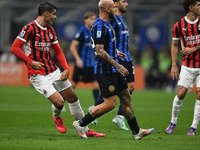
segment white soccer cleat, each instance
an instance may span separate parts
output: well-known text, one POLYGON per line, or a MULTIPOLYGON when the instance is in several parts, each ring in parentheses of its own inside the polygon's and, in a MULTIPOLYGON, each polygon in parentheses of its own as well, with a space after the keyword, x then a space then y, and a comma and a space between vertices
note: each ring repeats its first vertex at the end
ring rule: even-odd
POLYGON ((149 135, 150 134, 154 131, 154 128, 146 129, 141 129, 141 127, 138 133, 139 134, 133 135, 133 137, 135 140, 139 140, 144 137, 149 135))
POLYGON ((78 122, 79 121, 75 121, 74 120, 73 125, 77 132, 80 137, 84 139, 88 139, 88 137, 86 135, 86 128, 85 127, 81 127, 78 122))
POLYGON ((117 116, 113 118, 112 122, 116 124, 120 129, 125 130, 130 130, 126 127, 125 120, 124 116, 120 115, 117 115, 117 116))

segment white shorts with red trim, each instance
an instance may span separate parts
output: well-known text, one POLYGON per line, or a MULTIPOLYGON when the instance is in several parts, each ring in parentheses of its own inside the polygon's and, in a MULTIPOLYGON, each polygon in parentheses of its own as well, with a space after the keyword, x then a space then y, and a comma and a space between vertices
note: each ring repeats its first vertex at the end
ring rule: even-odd
POLYGON ((29 78, 29 79, 31 83, 37 91, 43 95, 47 98, 51 96, 51 95, 57 91, 60 92, 70 87, 71 87, 71 83, 67 80, 63 81, 59 80, 61 76, 62 73, 61 73, 60 69, 58 69, 53 72, 47 75, 41 75, 39 74, 35 75, 31 75, 29 78))
POLYGON ((190 68, 182 65, 181 67, 181 71, 179 76, 178 85, 178 86, 182 86, 188 88, 188 89, 193 88, 195 83, 196 83, 196 87, 200 87, 200 68, 190 68))

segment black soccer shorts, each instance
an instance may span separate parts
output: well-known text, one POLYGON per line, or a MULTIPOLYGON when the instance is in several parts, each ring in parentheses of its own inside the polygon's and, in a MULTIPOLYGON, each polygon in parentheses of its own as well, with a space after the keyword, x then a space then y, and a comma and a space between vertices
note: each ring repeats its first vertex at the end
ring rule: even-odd
POLYGON ((116 95, 120 92, 128 88, 127 85, 126 78, 119 73, 117 73, 115 74, 102 75, 98 74, 96 75, 98 83, 99 83, 99 85, 102 97, 110 97, 116 95))

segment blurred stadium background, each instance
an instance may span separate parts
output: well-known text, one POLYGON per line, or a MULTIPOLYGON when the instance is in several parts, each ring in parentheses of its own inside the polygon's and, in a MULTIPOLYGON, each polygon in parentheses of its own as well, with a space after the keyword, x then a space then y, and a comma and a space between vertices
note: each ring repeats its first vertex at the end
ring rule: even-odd
MULTIPOLYGON (((180 113, 179 124, 176 129, 174 135, 166 135, 165 131, 170 119, 172 101, 175 95, 175 90, 176 84, 172 82, 169 76, 170 68, 170 49, 173 24, 185 15, 182 5, 182 0, 128 0, 129 6, 128 10, 124 17, 129 27, 130 33, 130 51, 133 58, 136 70, 136 92, 132 93, 134 111, 142 128, 155 127, 155 132, 144 140, 138 141, 133 141, 131 137, 131 132, 119 130, 118 127, 112 124, 112 119, 116 114, 118 109, 117 107, 111 112, 98 119, 100 125, 96 126, 88 125, 96 131, 106 133, 106 138, 90 138, 88 141, 80 140, 72 126, 73 119, 69 111, 68 107, 66 107, 66 112, 63 112, 62 116, 69 119, 64 121, 67 127, 67 134, 61 135, 55 128, 54 122, 52 121, 50 103, 33 88, 25 88, 31 85, 27 79, 26 66, 10 54, 11 45, 23 26, 37 18, 37 8, 43 0, 0 0, 0 149, 6 150, 21 149, 19 150, 52 149, 62 150, 65 149, 103 149, 107 150, 116 149, 138 149, 142 150, 146 149, 151 150, 159 149, 163 150, 176 149, 198 149, 199 131, 196 136, 190 137, 186 135, 192 121, 194 102, 196 95, 189 93, 186 98, 182 110, 180 113), (167 59, 161 55, 165 53, 164 49, 168 51, 167 59), (20 88, 11 86, 25 86, 20 88), (151 88, 153 89, 142 90, 146 88, 151 88), (147 82, 152 80, 152 84, 147 82), (146 55, 151 57, 145 57, 146 55)), ((98 8, 97 4, 99 0, 48 0, 58 6, 57 17, 53 25, 56 30, 58 39, 62 48, 71 67, 73 68, 73 59, 69 51, 69 46, 73 37, 81 25, 83 25, 83 14, 88 11, 93 11, 98 15, 98 8)), ((75 91, 79 97, 82 106, 85 113, 88 113, 88 107, 92 105, 93 101, 91 90, 77 88, 75 91)), ((81 86, 85 88, 86 84, 81 86)))
MULTIPOLYGON (((153 53, 160 53, 165 46, 170 54, 170 48, 173 24, 185 15, 182 5, 181 0, 128 0, 129 5, 128 10, 124 17, 129 27, 130 33, 130 51, 133 57, 135 65, 139 66, 144 68, 143 64, 146 65, 142 61, 142 56, 148 48, 152 48, 153 53)), ((11 45, 23 26, 37 18, 37 8, 43 0, 0 0, 0 58, 1 62, 14 62, 19 61, 9 53, 11 45)), ((83 25, 83 14, 88 11, 92 11, 98 14, 98 7, 97 5, 99 0, 48 0, 57 5, 59 8, 57 12, 57 18, 53 25, 56 30, 58 39, 64 52, 66 56, 68 61, 73 63, 73 59, 69 51, 69 45, 75 34, 81 25, 83 25)), ((161 88, 156 83, 152 83, 155 85, 146 86, 152 88, 161 88)), ((7 66, 3 68, 1 64, 0 71, 1 73, 5 73, 7 66)), ((152 66, 159 70, 159 58, 158 61, 153 63, 157 65, 152 66)), ((167 88, 169 82, 172 82, 166 77, 166 84, 164 88, 167 88)), ((141 86, 143 87, 136 86, 136 89, 142 89, 145 87, 145 83, 141 86)), ((144 73, 139 77, 146 77, 145 72, 150 70, 144 70, 144 73)), ((6 84, 8 83, 3 83, 3 79, 0 79, 0 85, 6 84)), ((154 56, 153 54, 152 59, 157 60, 154 56)), ((9 73, 14 71, 13 70, 9 70, 9 73)), ((168 72, 170 67, 168 63, 168 72)), ((145 79, 144 80, 139 82, 145 82, 145 79)))

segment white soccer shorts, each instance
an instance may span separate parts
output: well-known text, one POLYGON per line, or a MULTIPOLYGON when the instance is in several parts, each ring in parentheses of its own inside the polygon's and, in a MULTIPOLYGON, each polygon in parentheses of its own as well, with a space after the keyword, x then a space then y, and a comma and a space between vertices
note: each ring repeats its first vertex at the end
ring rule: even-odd
POLYGON ((195 83, 196 83, 196 87, 200 87, 200 68, 190 68, 182 65, 181 67, 181 71, 179 77, 178 86, 182 86, 187 88, 190 89, 188 88, 193 88, 195 83))
POLYGON ((59 80, 61 76, 62 73, 61 73, 60 69, 58 69, 53 72, 49 74, 44 76, 45 75, 36 74, 38 75, 31 75, 29 79, 31 83, 37 91, 43 95, 47 98, 57 91, 60 92, 70 87, 71 87, 71 83, 67 80, 63 81, 59 80))

